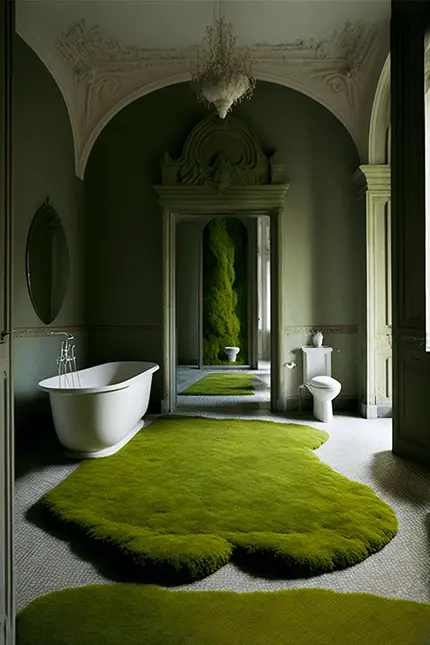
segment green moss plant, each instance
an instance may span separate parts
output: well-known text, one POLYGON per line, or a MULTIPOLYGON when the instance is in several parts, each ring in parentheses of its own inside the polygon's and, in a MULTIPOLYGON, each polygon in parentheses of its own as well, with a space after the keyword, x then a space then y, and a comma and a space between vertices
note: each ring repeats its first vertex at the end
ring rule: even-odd
POLYGON ((328 439, 326 432, 306 426, 257 420, 169 417, 157 420, 139 433, 119 452, 109 457, 85 461, 63 481, 43 497, 42 503, 59 519, 81 528, 87 538, 97 544, 110 544, 113 561, 122 562, 155 581, 158 570, 176 580, 198 580, 214 572, 233 559, 255 570, 267 569, 283 576, 310 576, 345 568, 358 563, 384 547, 397 532, 397 521, 394 511, 367 486, 350 480, 333 470, 312 452, 328 439))
POLYGON ((228 591, 172 591, 149 585, 119 583, 87 586, 58 591, 37 598, 17 615, 17 645, 283 645, 426 645, 430 631, 430 604, 401 599, 391 599, 363 593, 341 593, 325 589, 299 589, 270 592, 262 591, 243 593, 228 591))
POLYGON ((231 373, 216 373, 207 375, 180 393, 182 395, 207 396, 221 396, 254 395, 254 388, 252 382, 259 381, 251 374, 239 374, 231 373))
POLYGON ((228 346, 239 346, 241 350, 236 362, 243 363, 247 359, 247 333, 246 230, 242 223, 235 218, 219 217, 209 222, 204 231, 204 288, 203 311, 203 358, 206 365, 227 364, 224 348, 228 346))

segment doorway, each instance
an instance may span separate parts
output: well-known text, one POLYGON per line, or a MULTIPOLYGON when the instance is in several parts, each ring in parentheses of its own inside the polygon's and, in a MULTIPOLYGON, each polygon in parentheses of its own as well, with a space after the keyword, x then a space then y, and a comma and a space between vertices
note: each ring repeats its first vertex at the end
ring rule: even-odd
POLYGON ((225 215, 219 214, 211 217, 177 217, 175 230, 176 346, 176 403, 178 410, 199 409, 209 410, 232 409, 243 410, 267 409, 270 405, 270 247, 269 242, 270 216, 225 215))
MULTIPOLYGON (((180 157, 175 160, 166 152, 161 163, 162 184, 154 187, 158 194, 163 226, 163 388, 162 412, 166 413, 174 411, 177 405, 177 362, 178 358, 176 297, 177 245, 177 222, 184 218, 196 221, 202 218, 209 220, 215 217, 236 216, 247 222, 250 218, 255 224, 255 241, 257 237, 257 219, 266 216, 270 233, 269 265, 270 281, 270 316, 271 410, 284 413, 287 403, 284 346, 284 308, 282 304, 282 256, 284 233, 284 200, 288 187, 284 175, 284 162, 279 152, 265 155, 255 134, 244 121, 230 115, 224 120, 211 116, 198 123, 187 137, 180 157)), ((256 314, 248 331, 253 335, 250 344, 254 353, 250 358, 251 367, 258 367, 258 327, 256 314)), ((257 284, 257 257, 255 253, 253 264, 257 284)), ((199 365, 203 365, 203 357, 200 349, 199 365)), ((259 304, 255 297, 256 312, 259 304)))

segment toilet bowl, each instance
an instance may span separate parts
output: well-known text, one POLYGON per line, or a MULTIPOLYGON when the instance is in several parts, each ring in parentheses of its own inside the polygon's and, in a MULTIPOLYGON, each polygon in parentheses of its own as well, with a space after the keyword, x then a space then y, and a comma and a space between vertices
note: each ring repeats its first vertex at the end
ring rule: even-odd
POLYGON ((228 346, 226 347, 225 348, 225 352, 227 355, 229 361, 232 362, 236 362, 236 358, 238 353, 239 353, 240 349, 239 347, 234 347, 228 346))
POLYGON ((332 420, 333 416, 332 402, 335 397, 338 396, 341 390, 341 383, 335 379, 329 376, 316 376, 309 381, 306 385, 307 388, 313 396, 313 415, 318 420, 326 423, 332 420))
POLYGON ((302 347, 303 355, 304 384, 313 397, 313 414, 316 419, 326 423, 332 420, 333 416, 332 400, 339 395, 342 386, 340 382, 331 377, 331 359, 332 347, 312 347, 306 346, 302 347))

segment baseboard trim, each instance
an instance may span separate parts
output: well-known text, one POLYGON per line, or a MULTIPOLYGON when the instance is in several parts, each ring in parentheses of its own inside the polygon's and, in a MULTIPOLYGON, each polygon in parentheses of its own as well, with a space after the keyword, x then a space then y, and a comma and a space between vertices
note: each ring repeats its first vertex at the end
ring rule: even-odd
MULTIPOLYGON (((297 411, 299 410, 305 412, 312 411, 313 407, 313 397, 310 395, 306 395, 299 398, 298 396, 286 397, 286 411, 297 411)), ((357 411, 358 403, 358 399, 356 395, 349 395, 347 394, 336 397, 333 402, 333 411, 357 411)))
POLYGON ((360 402, 360 412, 362 417, 367 419, 388 418, 392 418, 392 406, 389 404, 367 404, 363 402, 360 402))
POLYGON ((360 412, 362 417, 368 419, 375 419, 378 417, 378 413, 377 406, 364 403, 365 402, 360 402, 360 412))

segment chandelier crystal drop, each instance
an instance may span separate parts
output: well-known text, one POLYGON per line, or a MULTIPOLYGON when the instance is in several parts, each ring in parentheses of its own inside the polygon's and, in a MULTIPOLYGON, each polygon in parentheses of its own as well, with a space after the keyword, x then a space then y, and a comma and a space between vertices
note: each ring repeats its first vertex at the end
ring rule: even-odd
POLYGON ((199 99, 208 106, 214 105, 220 118, 223 119, 236 103, 251 98, 257 81, 248 73, 246 56, 236 54, 235 49, 235 38, 232 33, 232 23, 226 23, 222 15, 219 20, 215 21, 215 25, 206 27, 206 41, 208 48, 208 55, 201 69, 197 60, 197 71, 192 74, 192 83, 199 99))

